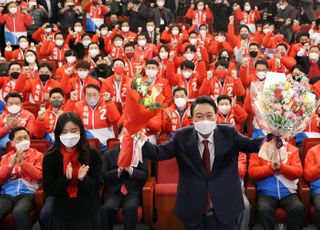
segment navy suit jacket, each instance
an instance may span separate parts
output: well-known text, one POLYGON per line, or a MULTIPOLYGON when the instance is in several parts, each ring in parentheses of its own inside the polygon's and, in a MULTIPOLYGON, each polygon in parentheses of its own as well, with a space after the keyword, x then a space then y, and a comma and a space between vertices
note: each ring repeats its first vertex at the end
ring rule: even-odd
POLYGON ((220 222, 224 224, 229 224, 234 222, 244 208, 241 186, 238 173, 238 155, 239 151, 247 153, 258 152, 264 138, 250 139, 238 133, 234 127, 226 125, 217 125, 214 131, 214 161, 210 176, 207 176, 198 147, 198 132, 192 127, 188 127, 178 130, 175 134, 172 140, 162 145, 156 145, 146 142, 143 147, 143 156, 155 161, 168 159, 176 157, 179 169, 179 177, 175 211, 178 218, 188 225, 194 225, 201 221, 206 206, 208 191, 210 193, 215 214, 220 222))

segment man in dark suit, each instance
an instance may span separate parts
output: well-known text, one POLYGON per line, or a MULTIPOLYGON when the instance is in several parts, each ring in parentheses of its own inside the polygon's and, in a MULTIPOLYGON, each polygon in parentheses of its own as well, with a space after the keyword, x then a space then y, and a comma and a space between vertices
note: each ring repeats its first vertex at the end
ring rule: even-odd
POLYGON ((136 228, 137 212, 140 202, 141 192, 148 175, 148 169, 147 160, 138 164, 138 167, 118 168, 117 163, 121 145, 119 145, 106 152, 104 156, 103 176, 105 181, 108 185, 105 192, 104 199, 104 204, 102 207, 102 212, 104 224, 104 229, 109 230, 113 230, 113 224, 115 223, 118 209, 122 208, 124 219, 124 230, 133 230, 136 228))
POLYGON ((45 8, 48 13, 49 18, 50 22, 54 23, 58 22, 58 19, 59 11, 62 6, 62 1, 60 0, 37 0, 37 3, 41 5, 45 8))
POLYGON ((146 27, 146 31, 143 33, 146 35, 147 43, 157 44, 158 43, 157 36, 160 36, 160 34, 158 30, 158 27, 156 30, 155 24, 153 20, 149 20, 148 22, 147 20, 146 27))
POLYGON ((166 0, 158 0, 156 1, 157 5, 158 6, 152 9, 154 17, 153 20, 157 28, 161 28, 160 29, 161 32, 174 21, 174 16, 172 12, 169 8, 164 7, 165 1, 166 0))
POLYGON ((236 219, 244 208, 244 205, 238 171, 238 155, 239 151, 249 153, 259 151, 260 147, 263 142, 264 138, 254 139, 250 139, 238 133, 234 127, 226 125, 216 125, 216 106, 214 101, 209 97, 203 96, 197 98, 191 107, 190 111, 194 126, 181 129, 176 132, 172 140, 162 145, 153 145, 147 141, 142 148, 143 156, 149 159, 156 160, 164 160, 176 157, 179 168, 179 178, 175 209, 177 217, 183 221, 186 230, 191 230, 218 229, 225 230, 234 229, 236 219))

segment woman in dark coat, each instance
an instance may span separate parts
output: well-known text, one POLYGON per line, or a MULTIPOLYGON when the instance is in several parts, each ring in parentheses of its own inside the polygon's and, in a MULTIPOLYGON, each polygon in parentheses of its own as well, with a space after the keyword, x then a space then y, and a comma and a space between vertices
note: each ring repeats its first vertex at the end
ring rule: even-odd
POLYGON ((43 186, 47 195, 55 197, 49 229, 58 230, 68 230, 72 229, 83 230, 101 230, 99 189, 102 187, 101 172, 102 162, 99 153, 94 149, 90 148, 85 134, 85 130, 83 124, 80 119, 75 113, 69 112, 61 115, 58 119, 54 133, 56 142, 48 151, 43 161, 43 186))

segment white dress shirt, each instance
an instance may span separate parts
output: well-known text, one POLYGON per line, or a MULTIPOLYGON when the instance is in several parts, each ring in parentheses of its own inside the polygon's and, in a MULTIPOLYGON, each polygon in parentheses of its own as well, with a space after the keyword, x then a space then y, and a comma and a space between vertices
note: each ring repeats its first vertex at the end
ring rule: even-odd
POLYGON ((208 145, 210 156, 210 166, 212 171, 212 168, 214 160, 215 155, 214 154, 214 149, 213 136, 214 132, 212 132, 208 138, 208 139, 203 138, 198 132, 199 139, 198 142, 198 146, 201 158, 203 158, 204 144, 201 142, 204 140, 208 140, 208 142, 209 140, 208 145))

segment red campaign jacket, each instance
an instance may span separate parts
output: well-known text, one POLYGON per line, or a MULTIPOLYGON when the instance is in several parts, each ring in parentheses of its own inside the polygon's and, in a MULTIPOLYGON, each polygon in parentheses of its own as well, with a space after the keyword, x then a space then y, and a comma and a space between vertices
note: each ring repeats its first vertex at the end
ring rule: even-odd
POLYGON ((65 58, 64 56, 66 51, 70 49, 68 45, 66 44, 64 44, 61 48, 61 49, 53 42, 49 42, 45 41, 40 48, 40 54, 45 57, 52 60, 59 60, 57 61, 62 62, 66 59, 65 58))
POLYGON ((229 124, 235 126, 238 131, 242 130, 241 129, 241 126, 246 120, 248 116, 247 112, 243 109, 240 105, 236 104, 227 115, 226 117, 223 115, 218 111, 217 114, 217 123, 222 123, 229 124))
MULTIPOLYGON (((30 112, 26 110, 22 109, 19 113, 14 119, 18 122, 18 126, 22 126, 26 128, 32 135, 33 133, 35 128, 34 123, 35 119, 34 115, 30 112)), ((6 127, 5 125, 7 121, 7 118, 9 115, 8 111, 6 109, 2 112, 4 113, 0 115, 0 138, 4 136, 11 131, 11 130, 6 127)))
POLYGON ((116 84, 116 80, 114 75, 113 75, 109 77, 102 83, 101 89, 101 93, 103 96, 103 93, 107 92, 111 94, 111 98, 113 98, 115 102, 125 103, 126 97, 127 78, 129 78, 125 75, 123 75, 119 86, 116 84))
POLYGON ((245 94, 245 90, 240 79, 240 78, 235 79, 231 78, 233 77, 227 76, 224 81, 224 82, 223 86, 220 81, 215 77, 209 80, 206 78, 204 79, 201 87, 199 93, 199 95, 205 95, 209 96, 211 95, 215 97, 216 96, 223 95, 223 94, 227 95, 231 97, 236 96, 244 96, 245 94))
POLYGON ((205 79, 206 75, 206 70, 205 65, 203 61, 199 62, 197 62, 197 72, 192 74, 192 75, 188 81, 181 75, 175 73, 175 69, 173 61, 168 61, 167 64, 167 76, 169 83, 172 87, 174 87, 178 86, 183 87, 187 90, 188 94, 189 100, 193 100, 200 95, 199 90, 204 79, 205 79))
POLYGON ((98 86, 100 89, 101 82, 92 77, 88 76, 82 81, 81 81, 80 77, 76 74, 77 75, 69 80, 69 84, 65 87, 65 92, 67 95, 71 93, 72 91, 77 90, 78 92, 78 100, 80 100, 84 99, 84 88, 89 84, 94 84, 98 86))
POLYGON ((320 178, 320 159, 319 155, 320 149, 320 145, 317 145, 309 149, 305 158, 304 165, 304 177, 307 181, 312 182, 320 178))
MULTIPOLYGON (((291 180, 294 180, 299 178, 303 173, 303 168, 302 168, 300 159, 299 154, 299 149, 291 144, 287 144, 286 148, 287 152, 292 152, 288 155, 288 159, 286 163, 281 163, 280 166, 279 170, 277 172, 282 175, 291 180)), ((249 175, 255 180, 261 180, 268 177, 273 175, 275 172, 272 167, 271 162, 262 159, 258 156, 258 152, 250 155, 248 170, 249 175)))
POLYGON ((175 105, 171 105, 171 106, 163 110, 162 115, 162 133, 174 133, 176 130, 177 129, 191 125, 192 123, 191 119, 189 117, 189 112, 190 106, 188 106, 182 118, 180 116, 178 111, 177 110, 175 105))

